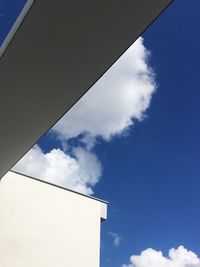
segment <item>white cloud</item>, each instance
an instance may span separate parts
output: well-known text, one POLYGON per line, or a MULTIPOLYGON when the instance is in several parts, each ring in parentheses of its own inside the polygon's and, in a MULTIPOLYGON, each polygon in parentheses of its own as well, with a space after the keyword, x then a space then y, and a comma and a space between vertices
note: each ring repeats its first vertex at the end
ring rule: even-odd
POLYGON ((113 244, 115 247, 119 247, 121 242, 121 238, 119 234, 112 232, 108 232, 108 233, 113 239, 113 244))
POLYGON ((87 194, 92 194, 93 192, 91 187, 95 185, 98 181, 101 174, 101 165, 98 160, 96 156, 89 151, 85 149, 79 147, 73 150, 73 156, 69 156, 59 149, 54 149, 46 154, 36 145, 14 166, 13 170, 50 182, 78 191, 87 194))
POLYGON ((193 252, 186 249, 182 246, 180 246, 176 249, 173 248, 169 250, 169 252, 168 257, 163 256, 162 252, 150 248, 145 250, 139 255, 135 256, 131 256, 130 260, 130 264, 126 265, 126 264, 121 267, 200 267, 200 258, 193 252))
POLYGON ((133 119, 141 120, 142 119, 147 108, 149 107, 152 95, 155 90, 155 86, 154 75, 148 63, 149 52, 145 47, 143 43, 143 39, 140 37, 121 57, 103 76, 79 101, 52 129, 58 134, 61 139, 67 140, 83 133, 89 133, 89 137, 86 142, 90 141, 97 136, 101 136, 108 141, 112 136, 120 134, 129 128, 133 123, 133 119))
POLYGON ((149 52, 145 47, 143 43, 143 39, 139 38, 124 54, 104 75, 55 126, 53 130, 62 142, 64 152, 59 149, 55 149, 45 154, 37 145, 32 149, 18 163, 14 168, 16 171, 45 180, 49 181, 56 184, 74 189, 88 194, 92 194, 92 188, 98 181, 101 174, 101 166, 97 158, 91 151, 92 148, 95 144, 96 137, 100 136, 106 140, 110 140, 113 136, 122 134, 133 125, 133 119, 141 120, 150 104, 152 95, 156 88, 154 79, 154 75, 148 63, 149 52), (81 141, 87 145, 87 149, 71 147, 68 141, 70 138, 74 138, 80 135, 82 134, 81 141), (68 154, 67 150, 73 150, 72 155, 68 154))

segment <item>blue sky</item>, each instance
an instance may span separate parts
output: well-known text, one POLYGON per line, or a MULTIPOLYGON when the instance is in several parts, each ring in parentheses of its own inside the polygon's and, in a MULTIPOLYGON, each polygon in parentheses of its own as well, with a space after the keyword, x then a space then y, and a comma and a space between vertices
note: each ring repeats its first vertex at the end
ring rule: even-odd
MULTIPOLYGON (((107 132, 100 130, 100 137, 94 133, 94 128, 89 128, 92 134, 88 137, 92 143, 85 158, 94 163, 91 167, 95 170, 91 175, 93 179, 99 177, 92 188, 94 195, 110 201, 108 220, 102 224, 101 267, 120 267, 124 264, 128 264, 130 255, 139 255, 144 249, 151 248, 162 251, 166 257, 170 248, 176 248, 181 245, 200 256, 200 236, 199 232, 200 218, 199 206, 200 200, 200 138, 200 131, 199 116, 200 112, 199 67, 200 56, 199 51, 200 44, 199 15, 200 2, 196 1, 176 0, 148 29, 143 35, 143 45, 152 53, 148 60, 148 66, 152 68, 156 76, 157 89, 152 95, 151 105, 145 107, 145 116, 141 121, 137 120, 136 112, 132 114, 135 119, 133 125, 110 138, 105 137, 107 132), (117 247, 113 243, 114 237, 112 233, 117 234, 121 240, 117 247)), ((66 131, 68 137, 67 142, 63 137, 59 127, 59 131, 50 132, 38 143, 44 154, 59 148, 71 158, 75 158, 81 154, 73 151, 79 147, 84 148, 90 144, 81 142, 80 135, 75 137, 72 132, 66 131)), ((87 176, 88 166, 82 164, 83 172, 87 176)), ((138 265, 134 262, 136 267, 151 267, 151 265, 138 265)), ((200 263, 190 263, 192 267, 199 267, 200 263)), ((173 265, 173 267, 187 267, 183 265, 173 265)), ((113 103, 115 109, 119 108, 117 103, 113 103)), ((5 1, 0 1, 0 10, 2 6, 5 1)), ((79 132, 80 128, 73 130, 79 132)), ((37 153, 36 157, 41 154, 37 153)))
MULTIPOLYGON (((146 47, 152 51, 151 63, 156 73, 159 86, 152 100, 151 106, 147 112, 148 118, 137 125, 126 139, 113 141, 106 150, 106 157, 109 161, 105 160, 104 167, 107 171, 107 176, 109 180, 109 186, 104 178, 95 191, 99 194, 104 193, 111 203, 110 220, 103 226, 105 231, 111 228, 122 235, 123 240, 119 248, 111 248, 104 252, 108 256, 115 257, 112 266, 120 266, 120 262, 124 262, 127 255, 136 254, 149 247, 161 250, 166 254, 170 248, 183 245, 200 255, 200 237, 199 233, 200 217, 199 209, 200 197, 199 191, 200 187, 200 131, 199 116, 200 112, 199 67, 199 49, 200 45, 199 16, 198 12, 200 5, 199 1, 175 1, 166 12, 159 17, 143 35, 146 47)), ((105 153, 102 146, 99 153, 105 153)))
POLYGON ((11 0, 0 0, 0 47, 9 32, 10 29, 13 25, 22 8, 23 8, 26 2, 26 0, 19 0, 15 1, 11 0))

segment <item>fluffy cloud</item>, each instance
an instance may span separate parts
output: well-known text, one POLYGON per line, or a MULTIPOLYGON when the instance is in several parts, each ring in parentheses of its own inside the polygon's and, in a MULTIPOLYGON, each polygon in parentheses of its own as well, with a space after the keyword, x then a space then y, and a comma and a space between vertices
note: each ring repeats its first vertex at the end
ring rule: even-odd
POLYGON ((50 182, 68 188, 87 194, 92 194, 93 192, 91 187, 95 185, 98 181, 101 174, 101 165, 95 155, 89 151, 85 149, 79 147, 73 150, 73 155, 71 156, 66 154, 59 149, 54 149, 50 152, 45 154, 39 147, 40 146, 36 145, 14 166, 13 170, 50 182))
POLYGON ((146 110, 149 107, 152 95, 156 88, 154 78, 154 74, 148 63, 149 52, 145 47, 143 43, 143 39, 139 38, 105 74, 79 101, 53 128, 54 133, 56 133, 56 137, 62 141, 64 152, 59 149, 54 149, 46 154, 37 146, 30 150, 18 163, 13 169, 17 171, 32 176, 88 194, 92 194, 92 188, 98 181, 101 174, 101 166, 96 157, 91 151, 92 147, 94 146, 96 137, 100 136, 106 140, 110 140, 113 136, 122 134, 133 125, 134 119, 142 120, 146 110), (79 137, 81 133, 81 141, 87 145, 87 149, 74 147, 70 147, 69 139, 79 137), (66 149, 73 150, 72 154, 67 153, 66 149))
POLYGON ((153 72, 148 63, 149 52, 145 47, 143 43, 143 39, 140 37, 121 57, 103 76, 79 101, 53 128, 60 138, 65 140, 76 137, 83 133, 87 133, 89 137, 86 137, 86 142, 90 141, 97 136, 101 136, 108 141, 112 136, 121 134, 131 126, 133 125, 133 120, 136 119, 140 120, 142 119, 147 108, 149 107, 152 95, 155 90, 155 82, 153 72))
POLYGON ((113 239, 113 244, 115 247, 119 247, 121 242, 121 236, 120 238, 119 234, 112 232, 108 232, 108 233, 113 239))
POLYGON ((193 252, 186 249, 182 246, 180 246, 176 249, 173 248, 169 250, 169 252, 168 257, 163 256, 162 252, 150 248, 145 250, 139 255, 135 256, 131 256, 130 260, 130 264, 121 266, 124 267, 200 267, 200 258, 194 253, 193 252))

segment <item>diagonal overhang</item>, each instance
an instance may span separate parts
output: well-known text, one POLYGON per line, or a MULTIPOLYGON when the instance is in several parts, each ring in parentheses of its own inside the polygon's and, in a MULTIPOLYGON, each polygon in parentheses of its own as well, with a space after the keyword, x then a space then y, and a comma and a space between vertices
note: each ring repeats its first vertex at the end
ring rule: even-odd
POLYGON ((35 0, 24 20, 5 52, 0 61, 0 121, 1 125, 0 140, 0 177, 4 175, 32 146, 99 78, 137 38, 145 29, 172 1, 168 0, 103 0, 99 1, 89 0, 84 1, 48 0, 35 0))

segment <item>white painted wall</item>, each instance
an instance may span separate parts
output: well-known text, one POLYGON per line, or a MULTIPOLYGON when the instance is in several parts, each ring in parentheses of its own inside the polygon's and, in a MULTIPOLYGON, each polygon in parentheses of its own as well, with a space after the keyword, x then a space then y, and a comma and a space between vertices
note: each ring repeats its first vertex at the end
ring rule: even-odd
POLYGON ((100 226, 101 218, 106 220, 106 212, 107 204, 97 200, 63 189, 41 182, 13 172, 8 172, 3 178, 0 183, 0 267, 99 267, 100 239, 100 226))

